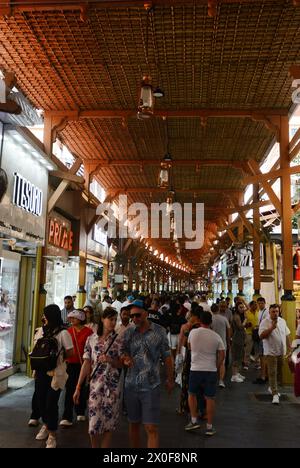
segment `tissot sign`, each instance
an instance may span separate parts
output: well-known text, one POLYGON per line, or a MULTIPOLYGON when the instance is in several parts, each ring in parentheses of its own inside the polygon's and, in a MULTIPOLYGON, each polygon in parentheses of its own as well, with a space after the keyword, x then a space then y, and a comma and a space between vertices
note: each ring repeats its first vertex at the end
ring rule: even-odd
POLYGON ((3 147, 1 161, 1 185, 5 181, 6 188, 3 189, 3 196, 0 202, 0 232, 7 237, 10 236, 27 241, 36 243, 38 245, 44 245, 47 207, 48 181, 48 170, 40 163, 38 159, 27 147, 26 151, 21 139, 16 139, 16 132, 12 129, 7 129, 4 134, 3 147))
POLYGON ((14 182, 13 203, 19 207, 34 215, 39 217, 42 215, 43 205, 43 194, 42 190, 37 187, 19 174, 15 172, 14 175, 14 182))
POLYGON ((58 248, 71 252, 73 248, 73 232, 67 224, 61 220, 56 218, 50 218, 49 222, 49 226, 48 243, 58 248))

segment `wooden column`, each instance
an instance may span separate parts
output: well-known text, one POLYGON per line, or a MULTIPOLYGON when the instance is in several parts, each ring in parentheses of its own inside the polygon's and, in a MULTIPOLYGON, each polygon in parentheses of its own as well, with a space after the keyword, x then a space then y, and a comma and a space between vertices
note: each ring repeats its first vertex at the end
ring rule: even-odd
MULTIPOLYGON (((239 242, 243 242, 244 238, 244 226, 242 220, 241 220, 238 227, 238 240, 239 242)), ((238 295, 242 297, 244 296, 244 291, 243 293, 244 285, 244 279, 241 277, 239 277, 238 280, 238 295)), ((238 205, 241 206, 245 205, 244 204, 244 195, 242 192, 239 196, 239 201, 238 205)))
MULTIPOLYGON (((284 296, 286 300, 293 300, 292 290, 293 292, 293 253, 292 230, 292 220, 291 197, 291 185, 290 174, 286 173, 281 178, 281 192, 282 214, 282 230, 283 252, 283 284, 285 293, 284 296)), ((280 138, 280 168, 285 169, 290 167, 289 152, 289 128, 288 117, 281 117, 280 138)))
POLYGON ((102 288, 107 288, 108 286, 109 279, 108 275, 109 271, 109 265, 107 264, 103 264, 103 269, 102 284, 102 288))
POLYGON ((81 308, 83 308, 86 298, 86 292, 85 288, 86 278, 86 257, 82 256, 80 256, 79 265, 79 286, 77 294, 77 302, 76 307, 81 308))
MULTIPOLYGON (((296 305, 295 298, 293 295, 293 259, 292 222, 291 193, 291 187, 290 174, 287 173, 282 175, 281 180, 282 228, 283 262, 283 280, 284 294, 282 298, 282 316, 286 321, 291 333, 291 337, 294 337, 296 333, 296 305)), ((290 164, 289 155, 289 126, 288 117, 281 117, 280 134, 280 168, 283 169, 289 168, 290 164)), ((293 377, 285 361, 283 369, 283 383, 288 384, 292 383, 293 377)))
MULTIPOLYGON (((258 297, 260 294, 261 283, 260 278, 260 240, 253 232, 253 254, 254 262, 253 266, 254 278, 254 298, 258 297)), ((253 209, 253 228, 260 232, 260 212, 258 207, 253 209)), ((253 188, 253 203, 259 203, 259 185, 254 183, 253 188)))

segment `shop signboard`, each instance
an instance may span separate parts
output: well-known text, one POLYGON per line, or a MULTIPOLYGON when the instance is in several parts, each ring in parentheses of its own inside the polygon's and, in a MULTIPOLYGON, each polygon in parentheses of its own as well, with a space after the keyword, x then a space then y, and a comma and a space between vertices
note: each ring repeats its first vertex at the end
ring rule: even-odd
POLYGON ((6 175, 7 186, 0 203, 0 231, 6 235, 27 241, 34 241, 39 245, 44 245, 45 237, 45 228, 47 208, 48 178, 48 170, 30 149, 30 145, 22 140, 21 136, 16 134, 15 130, 7 130, 4 135, 1 162, 2 173, 6 175))
POLYGON ((55 212, 52 212, 49 217, 47 229, 47 241, 46 256, 52 256, 65 258, 67 259, 69 254, 73 249, 73 241, 74 235, 72 230, 72 226, 71 222, 62 216, 55 212))

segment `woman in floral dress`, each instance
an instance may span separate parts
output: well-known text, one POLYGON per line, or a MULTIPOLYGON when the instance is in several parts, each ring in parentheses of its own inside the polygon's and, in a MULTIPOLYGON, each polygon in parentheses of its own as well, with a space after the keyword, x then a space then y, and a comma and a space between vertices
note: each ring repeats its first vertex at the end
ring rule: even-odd
POLYGON ((120 355, 122 340, 115 332, 115 328, 117 320, 117 311, 111 307, 107 307, 103 313, 98 329, 97 333, 90 336, 87 340, 83 357, 84 361, 74 396, 75 403, 79 396, 81 388, 88 376, 91 376, 90 384, 89 405, 89 433, 91 440, 92 448, 106 448, 110 447, 112 434, 116 428, 118 420, 120 407, 120 374, 119 370, 122 366, 120 355))

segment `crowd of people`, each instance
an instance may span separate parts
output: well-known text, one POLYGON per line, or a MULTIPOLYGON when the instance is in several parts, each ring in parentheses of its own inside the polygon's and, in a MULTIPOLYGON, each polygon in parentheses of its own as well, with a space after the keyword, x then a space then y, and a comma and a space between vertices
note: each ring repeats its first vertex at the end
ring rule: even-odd
MULTIPOLYGON (((147 448, 159 447, 159 435, 161 380, 165 379, 166 390, 171 394, 176 382, 181 389, 177 410, 179 414, 190 415, 190 421, 185 427, 186 432, 200 428, 201 420, 206 420, 206 436, 215 435, 214 419, 217 388, 225 389, 228 382, 241 385, 251 364, 260 372, 253 384, 264 384, 268 382, 273 404, 279 404, 280 396, 278 386, 281 382, 282 361, 291 347, 289 330, 285 321, 280 315, 280 305, 274 304, 267 308, 266 301, 262 297, 247 304, 243 298, 237 297, 232 305, 229 297, 214 304, 203 294, 158 294, 118 296, 114 303, 107 293, 101 302, 94 291, 83 309, 75 309, 72 296, 65 297, 63 310, 54 304, 44 308, 43 325, 37 331, 32 355, 35 359, 35 389, 32 401, 32 413, 28 425, 37 426, 41 417, 43 424, 36 436, 36 440, 46 440, 46 448, 55 448, 57 444, 56 435, 58 426, 71 427, 74 423, 74 410, 78 422, 85 421, 88 406, 89 433, 92 447, 110 448, 113 433, 117 429, 120 414, 126 413, 129 423, 129 435, 131 447, 141 447, 140 434, 142 425, 147 435, 147 448), (54 338, 57 342, 57 359, 54 369, 42 368, 38 357, 38 345, 43 340, 49 344, 54 338), (58 405, 60 394, 65 389, 63 414, 60 423, 58 405)), ((300 328, 296 336, 300 339, 300 328)))

